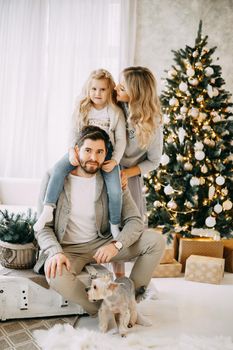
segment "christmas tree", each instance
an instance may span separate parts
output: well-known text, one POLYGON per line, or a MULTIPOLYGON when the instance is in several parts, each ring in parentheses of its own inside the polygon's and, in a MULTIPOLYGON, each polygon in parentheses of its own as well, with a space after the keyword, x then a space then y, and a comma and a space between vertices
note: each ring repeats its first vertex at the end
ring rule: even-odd
POLYGON ((149 225, 153 227, 163 225, 163 233, 167 233, 170 239, 172 233, 178 232, 183 236, 189 237, 194 234, 205 236, 216 236, 230 238, 233 232, 233 212, 232 208, 233 196, 233 126, 231 94, 222 88, 225 83, 221 75, 221 66, 212 63, 212 56, 216 49, 207 47, 207 36, 202 37, 202 24, 201 20, 194 47, 186 47, 177 51, 173 51, 175 63, 167 73, 165 88, 161 95, 161 100, 164 117, 164 150, 160 167, 145 177, 146 194, 147 200, 149 225))

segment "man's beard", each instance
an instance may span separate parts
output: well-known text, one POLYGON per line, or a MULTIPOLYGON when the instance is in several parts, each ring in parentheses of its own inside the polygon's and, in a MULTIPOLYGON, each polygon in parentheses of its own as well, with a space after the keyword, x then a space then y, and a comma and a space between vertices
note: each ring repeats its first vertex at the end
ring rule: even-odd
POLYGON ((93 174, 97 173, 101 166, 98 162, 94 161, 86 161, 86 162, 81 160, 80 158, 79 161, 79 165, 85 173, 89 174, 93 174))

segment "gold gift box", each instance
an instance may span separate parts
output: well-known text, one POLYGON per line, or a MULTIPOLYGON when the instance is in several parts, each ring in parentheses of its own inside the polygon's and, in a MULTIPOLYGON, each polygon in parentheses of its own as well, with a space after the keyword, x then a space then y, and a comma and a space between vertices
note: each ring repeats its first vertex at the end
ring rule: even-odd
POLYGON ((224 263, 225 263, 224 259, 220 258, 209 257, 196 255, 191 255, 186 262, 185 275, 185 279, 191 281, 206 283, 216 284, 220 284, 224 274, 224 263))
POLYGON ((160 264, 164 264, 173 263, 174 257, 174 248, 172 247, 167 247, 164 252, 164 254, 161 259, 160 264))
POLYGON ((226 239, 222 240, 224 246, 223 257, 225 260, 225 271, 233 273, 233 239, 226 239))
POLYGON ((154 271, 152 277, 175 277, 180 276, 182 265, 174 259, 173 259, 171 263, 164 264, 159 264, 154 271))
POLYGON ((185 266, 187 258, 192 255, 197 255, 210 257, 221 258, 223 257, 223 242, 221 241, 217 241, 210 238, 180 238, 179 241, 179 247, 178 260, 182 265, 182 272, 186 271, 185 270, 185 266))

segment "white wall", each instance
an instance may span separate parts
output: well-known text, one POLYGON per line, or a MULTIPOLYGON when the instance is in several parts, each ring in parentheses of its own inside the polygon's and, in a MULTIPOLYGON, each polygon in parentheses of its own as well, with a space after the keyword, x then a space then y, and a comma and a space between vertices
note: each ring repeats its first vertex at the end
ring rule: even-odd
POLYGON ((223 74, 222 76, 226 83, 225 88, 233 94, 233 0, 137 0, 137 34, 136 45, 135 64, 147 66, 155 73, 158 81, 159 89, 162 89, 160 78, 166 76, 164 70, 169 68, 174 62, 172 50, 176 50, 183 48, 187 45, 194 46, 196 36, 200 19, 203 21, 203 35, 208 35, 208 47, 218 46, 214 57, 219 57, 219 61, 214 62, 221 65, 223 74))

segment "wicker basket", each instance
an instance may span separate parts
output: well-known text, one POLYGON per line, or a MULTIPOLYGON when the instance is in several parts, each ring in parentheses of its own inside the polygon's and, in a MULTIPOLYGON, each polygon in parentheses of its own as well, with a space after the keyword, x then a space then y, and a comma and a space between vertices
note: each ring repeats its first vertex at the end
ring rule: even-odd
POLYGON ((35 264, 36 260, 37 250, 34 244, 33 243, 21 244, 14 244, 12 243, 4 242, 0 240, 0 261, 1 265, 8 268, 17 269, 28 269, 32 268, 35 264))

